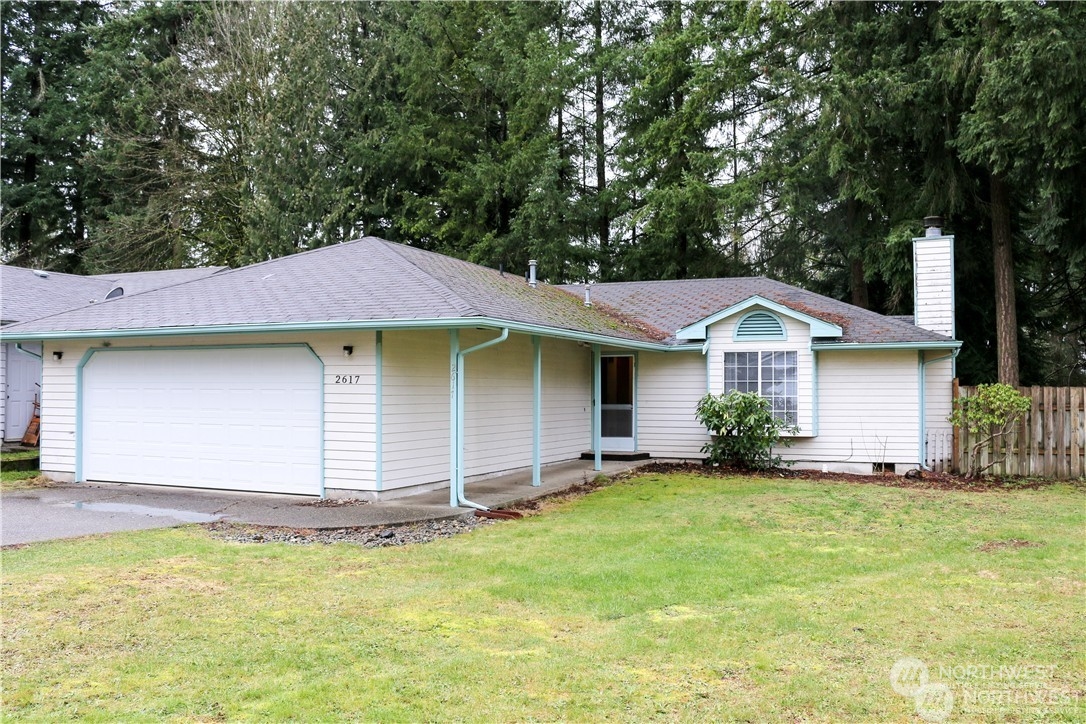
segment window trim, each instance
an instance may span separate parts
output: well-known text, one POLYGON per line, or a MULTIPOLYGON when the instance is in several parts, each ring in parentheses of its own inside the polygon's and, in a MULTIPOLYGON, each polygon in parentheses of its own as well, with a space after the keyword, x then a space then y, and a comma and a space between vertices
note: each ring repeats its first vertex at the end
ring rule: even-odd
MULTIPOLYGON (((722 391, 725 395, 732 390, 738 390, 738 354, 757 355, 757 376, 755 392, 761 397, 770 401, 771 405, 775 399, 785 399, 785 408, 783 418, 774 410, 773 415, 789 424, 798 426, 800 422, 800 396, 799 374, 800 356, 798 350, 753 350, 728 350, 723 352, 721 373, 722 391), (763 359, 764 355, 774 355, 779 353, 785 355, 785 370, 790 368, 793 375, 791 379, 785 378, 782 383, 786 386, 784 395, 767 397, 762 394, 764 380, 763 375, 765 363, 763 359), (735 355, 733 387, 729 388, 728 372, 729 368, 729 355, 735 355), (787 385, 790 381, 794 386, 794 391, 791 395, 787 394, 787 385), (786 406, 789 399, 793 402, 793 409, 790 416, 786 406), (787 355, 792 355, 790 366, 787 355)), ((748 363, 745 368, 752 369, 748 363)), ((774 364, 771 357, 770 365, 774 364)))

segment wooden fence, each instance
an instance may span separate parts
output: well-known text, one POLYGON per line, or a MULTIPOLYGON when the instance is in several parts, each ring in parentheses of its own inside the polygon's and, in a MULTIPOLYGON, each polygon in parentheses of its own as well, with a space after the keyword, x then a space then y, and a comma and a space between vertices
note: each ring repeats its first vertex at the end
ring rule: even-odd
MULTIPOLYGON (((1049 477, 1059 479, 1071 479, 1086 477, 1086 387, 1018 387, 1018 391, 1031 399, 1031 410, 1023 416, 1008 435, 996 441, 980 451, 982 467, 995 458, 1004 458, 988 471, 993 474, 1049 477)), ((953 457, 957 470, 968 470, 973 446, 981 435, 973 436, 966 430, 954 430, 953 457)), ((954 382, 955 397, 975 395, 975 387, 959 386, 954 382)))

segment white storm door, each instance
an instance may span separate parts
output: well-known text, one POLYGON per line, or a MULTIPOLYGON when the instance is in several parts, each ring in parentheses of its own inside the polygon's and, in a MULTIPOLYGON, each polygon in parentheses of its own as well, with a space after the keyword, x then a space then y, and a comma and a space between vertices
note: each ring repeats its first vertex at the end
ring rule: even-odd
MULTIPOLYGON (((18 440, 22 438, 33 415, 35 401, 39 399, 40 389, 41 360, 17 349, 16 344, 7 344, 5 351, 6 372, 5 377, 5 416, 4 435, 5 439, 18 440)), ((41 351, 41 344, 24 343, 23 347, 39 355, 41 351)))
POLYGON ((634 356, 630 355, 600 357, 601 373, 601 446, 603 451, 635 451, 635 441, 634 356))
POLYGON ((82 414, 82 479, 278 493, 318 495, 321 491, 322 423, 322 364, 306 346, 280 346, 210 349, 111 350, 95 352, 83 369, 82 414))

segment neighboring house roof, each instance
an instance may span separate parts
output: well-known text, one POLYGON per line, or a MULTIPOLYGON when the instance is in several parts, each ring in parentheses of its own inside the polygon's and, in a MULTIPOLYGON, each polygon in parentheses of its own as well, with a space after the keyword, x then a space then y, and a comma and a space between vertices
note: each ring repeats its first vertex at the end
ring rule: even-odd
POLYGON ((593 307, 585 307, 580 300, 555 287, 540 284, 534 290, 520 277, 419 249, 370 237, 218 273, 179 285, 123 297, 20 325, 14 332, 31 334, 66 331, 101 332, 151 329, 165 331, 189 328, 327 323, 331 324, 383 320, 448 320, 470 318, 497 320, 656 344, 665 334, 593 307))
MULTIPOLYGON (((754 296, 761 296, 801 313, 841 326, 843 335, 826 343, 881 344, 950 341, 947 337, 916 326, 897 317, 889 317, 764 277, 732 278, 610 283, 593 284, 591 290, 592 301, 608 305, 659 329, 667 330, 669 342, 674 343, 677 331, 754 296)), ((584 285, 563 285, 563 289, 583 296, 584 285)))
POLYGON ((4 324, 29 320, 69 310, 102 299, 112 286, 111 280, 99 278, 51 272, 42 272, 20 267, 0 265, 0 316, 4 324))
POLYGON ((209 267, 189 269, 109 274, 86 276, 42 271, 0 264, 0 319, 6 324, 37 319, 103 301, 112 288, 123 286, 126 295, 179 283, 211 275, 224 267, 209 267))
POLYGON ((593 307, 583 305, 583 285, 552 286, 540 283, 534 290, 521 277, 401 244, 370 237, 217 273, 158 289, 125 296, 19 325, 8 333, 57 336, 64 332, 78 332, 85 336, 115 332, 161 334, 242 327, 249 330, 364 326, 368 323, 393 322, 437 325, 475 318, 489 325, 506 323, 532 329, 561 330, 590 338, 603 337, 655 346, 680 344, 675 332, 755 296, 840 327, 844 334, 826 343, 892 344, 952 342, 948 338, 904 322, 762 277, 597 284, 592 287, 593 307))

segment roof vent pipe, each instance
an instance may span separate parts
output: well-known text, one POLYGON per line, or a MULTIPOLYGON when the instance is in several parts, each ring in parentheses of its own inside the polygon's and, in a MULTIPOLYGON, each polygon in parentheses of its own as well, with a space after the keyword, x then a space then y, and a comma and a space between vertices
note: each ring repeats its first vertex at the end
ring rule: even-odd
POLYGON ((537 284, 537 261, 533 259, 534 260, 529 260, 529 272, 528 283, 531 288, 536 288, 537 284))
POLYGON ((591 284, 586 283, 585 287, 584 306, 588 307, 592 307, 591 296, 591 284))
POLYGON ((942 228, 943 220, 941 216, 926 216, 923 220, 925 231, 925 237, 937 237, 942 236, 942 228))

